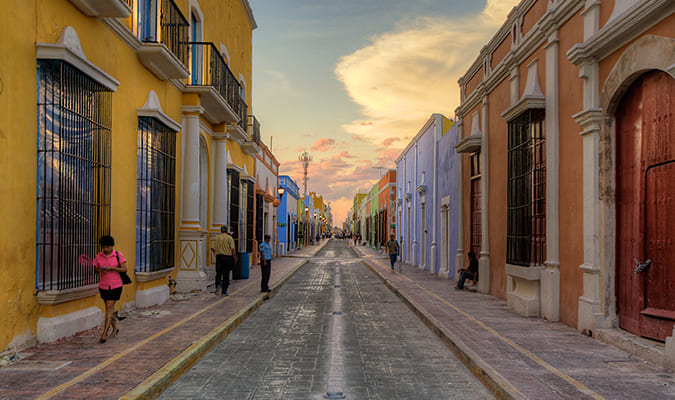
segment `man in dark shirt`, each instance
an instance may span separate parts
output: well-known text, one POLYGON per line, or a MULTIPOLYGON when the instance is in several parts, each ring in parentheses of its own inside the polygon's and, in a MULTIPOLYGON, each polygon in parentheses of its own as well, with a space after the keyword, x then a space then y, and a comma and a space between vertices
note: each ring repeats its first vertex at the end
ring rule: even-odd
POLYGON ((464 283, 466 279, 470 279, 475 281, 477 275, 478 269, 478 264, 474 251, 469 251, 468 255, 470 262, 468 268, 459 270, 460 276, 457 284, 454 288, 459 290, 464 289, 464 283))

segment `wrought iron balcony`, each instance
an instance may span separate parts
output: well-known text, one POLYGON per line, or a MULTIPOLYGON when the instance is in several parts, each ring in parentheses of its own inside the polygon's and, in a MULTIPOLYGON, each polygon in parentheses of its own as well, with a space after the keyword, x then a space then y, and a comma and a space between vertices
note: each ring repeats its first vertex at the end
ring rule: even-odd
POLYGON ((248 141, 247 127, 247 123, 248 107, 244 100, 237 94, 237 98, 233 106, 234 110, 238 116, 239 120, 236 124, 228 124, 227 128, 227 132, 236 140, 243 142, 248 141))
POLYGON ((189 77, 188 62, 188 41, 189 23, 173 0, 162 0, 157 3, 146 1, 140 1, 136 13, 139 24, 137 34, 143 44, 137 51, 138 57, 145 66, 161 79, 180 78, 185 78, 189 77), (159 6, 159 21, 157 21, 158 14, 155 7, 159 6))
POLYGON ((132 0, 70 0, 81 12, 88 16, 101 17, 114 17, 127 18, 131 15, 132 9, 132 0))
POLYGON ((254 115, 248 115, 245 121, 247 121, 247 137, 246 142, 243 143, 242 147, 245 152, 251 155, 259 154, 261 150, 260 145, 260 123, 254 115))
POLYGON ((248 115, 248 127, 249 141, 253 142, 259 146, 260 144, 260 123, 254 115, 248 115))
POLYGON ((240 85, 222 57, 215 45, 209 42, 190 42, 189 48, 191 76, 184 92, 199 94, 204 111, 205 119, 214 124, 227 123, 234 124, 239 122, 238 107, 240 85))

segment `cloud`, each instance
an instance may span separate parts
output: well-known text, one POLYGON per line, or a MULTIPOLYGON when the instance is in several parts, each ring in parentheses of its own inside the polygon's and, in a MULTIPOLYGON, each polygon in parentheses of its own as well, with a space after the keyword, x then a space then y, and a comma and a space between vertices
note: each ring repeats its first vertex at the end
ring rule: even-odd
POLYGON ((397 137, 391 137, 383 140, 382 145, 386 147, 388 147, 392 145, 394 143, 401 140, 401 138, 397 137))
POLYGON ((393 31, 373 37, 369 45, 341 58, 335 69, 336 76, 343 84, 350 98, 360 106, 364 118, 343 125, 342 129, 353 136, 377 140, 385 140, 393 136, 402 137, 413 137, 432 113, 440 112, 452 119, 454 110, 459 104, 459 90, 457 79, 464 74, 479 52, 504 21, 508 12, 519 0, 489 0, 481 13, 452 18, 426 17, 406 21, 393 31))
POLYGON ((334 147, 335 145, 335 141, 334 139, 326 138, 321 138, 323 139, 319 139, 311 148, 311 151, 317 151, 324 152, 334 147))

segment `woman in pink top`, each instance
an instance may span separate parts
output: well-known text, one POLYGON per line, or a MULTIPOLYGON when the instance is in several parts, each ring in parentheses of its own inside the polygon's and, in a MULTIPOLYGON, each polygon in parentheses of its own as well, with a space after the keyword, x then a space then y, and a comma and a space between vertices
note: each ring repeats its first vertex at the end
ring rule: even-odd
POLYGON ((115 302, 119 300, 121 296, 123 284, 120 276, 120 272, 127 272, 126 261, 122 253, 114 250, 114 237, 107 235, 100 237, 99 243, 103 250, 97 254, 93 263, 95 271, 100 273, 99 290, 101 296, 105 303, 105 321, 103 333, 100 339, 100 343, 105 343, 108 336, 108 332, 112 327, 111 336, 115 335, 120 331, 117 327, 117 322, 114 316, 115 302))

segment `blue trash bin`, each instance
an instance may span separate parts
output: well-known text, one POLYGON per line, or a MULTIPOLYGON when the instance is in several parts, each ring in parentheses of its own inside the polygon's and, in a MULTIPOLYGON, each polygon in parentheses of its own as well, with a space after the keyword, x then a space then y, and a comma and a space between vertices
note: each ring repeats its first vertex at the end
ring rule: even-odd
POLYGON ((248 279, 249 277, 250 261, 250 253, 240 253, 241 263, 240 275, 240 279, 248 279))

